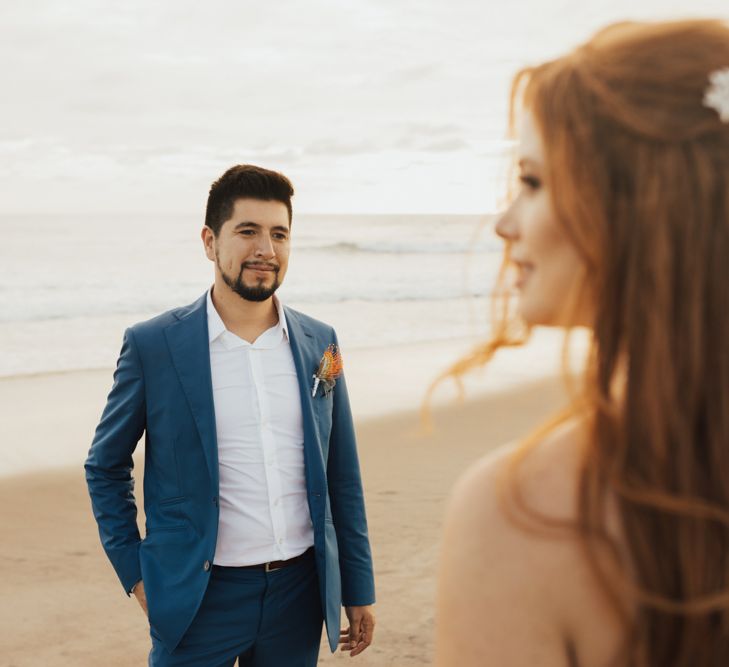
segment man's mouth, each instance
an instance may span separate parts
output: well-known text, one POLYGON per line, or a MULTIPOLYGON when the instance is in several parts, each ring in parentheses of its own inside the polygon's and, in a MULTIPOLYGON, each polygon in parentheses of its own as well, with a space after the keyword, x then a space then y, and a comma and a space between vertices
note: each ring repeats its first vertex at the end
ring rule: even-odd
POLYGON ((257 263, 245 263, 243 266, 244 269, 248 269, 256 271, 267 272, 273 272, 278 271, 278 267, 274 265, 269 264, 257 263))

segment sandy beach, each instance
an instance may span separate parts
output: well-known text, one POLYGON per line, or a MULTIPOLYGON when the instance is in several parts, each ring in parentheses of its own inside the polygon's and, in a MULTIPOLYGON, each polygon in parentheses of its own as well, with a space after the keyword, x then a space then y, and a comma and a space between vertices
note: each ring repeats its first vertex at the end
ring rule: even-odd
MULTIPOLYGON (((109 384, 109 370, 29 378, 0 380, 0 397, 9 420, 4 420, 3 457, 19 461, 35 452, 54 452, 49 442, 67 445, 78 438, 79 464, 69 468, 62 457, 49 455, 53 470, 7 475, 0 479, 0 518, 3 528, 0 568, 3 589, 0 606, 0 666, 144 666, 149 645, 145 617, 133 599, 126 599, 100 545, 83 478, 82 461, 109 384)), ((449 491, 461 471, 486 452, 523 435, 564 400, 560 381, 548 379, 475 397, 463 403, 441 403, 434 408, 435 431, 423 434, 417 411, 410 409, 385 416, 357 416, 357 429, 377 581, 377 628, 375 644, 355 660, 359 665, 408 667, 430 664, 433 648, 435 574, 442 517, 449 491)), ((350 659, 345 654, 332 655, 323 647, 319 664, 332 665, 350 659)))

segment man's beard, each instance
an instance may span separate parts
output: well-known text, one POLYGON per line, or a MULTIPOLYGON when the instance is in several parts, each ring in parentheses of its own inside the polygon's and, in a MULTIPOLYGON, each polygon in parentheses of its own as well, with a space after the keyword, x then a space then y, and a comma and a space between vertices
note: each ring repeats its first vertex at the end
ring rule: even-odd
POLYGON ((259 302, 267 301, 276 291, 280 285, 279 276, 279 268, 275 267, 273 271, 274 275, 273 283, 267 287, 261 284, 254 286, 245 285, 243 281, 243 272, 249 263, 244 263, 241 267, 239 274, 235 278, 225 273, 216 257, 216 263, 223 279, 227 286, 242 298, 248 301, 259 302))

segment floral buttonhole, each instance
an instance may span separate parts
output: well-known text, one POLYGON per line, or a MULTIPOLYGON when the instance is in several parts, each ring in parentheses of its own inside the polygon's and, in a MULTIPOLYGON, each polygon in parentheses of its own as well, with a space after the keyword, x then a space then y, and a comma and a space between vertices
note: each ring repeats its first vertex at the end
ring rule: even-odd
POLYGON ((327 396, 331 393, 336 383, 336 379, 342 374, 343 366, 341 355, 337 346, 331 343, 325 350, 319 363, 318 369, 313 376, 312 398, 314 398, 320 386, 323 388, 323 395, 327 396))

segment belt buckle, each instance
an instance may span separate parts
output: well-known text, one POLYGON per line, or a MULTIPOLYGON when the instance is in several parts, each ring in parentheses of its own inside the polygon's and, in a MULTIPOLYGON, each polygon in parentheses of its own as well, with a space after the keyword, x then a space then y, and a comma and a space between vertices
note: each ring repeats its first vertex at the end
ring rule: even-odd
POLYGON ((273 562, 273 561, 269 562, 264 563, 264 570, 266 573, 278 570, 281 567, 270 567, 273 562))

